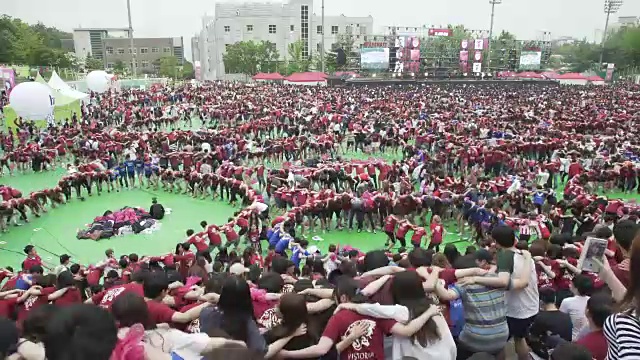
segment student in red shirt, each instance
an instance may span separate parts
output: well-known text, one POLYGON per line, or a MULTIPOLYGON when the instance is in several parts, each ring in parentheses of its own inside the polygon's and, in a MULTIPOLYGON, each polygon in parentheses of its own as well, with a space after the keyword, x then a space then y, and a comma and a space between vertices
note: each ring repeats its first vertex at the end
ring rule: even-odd
POLYGON ((414 247, 420 247, 422 240, 426 235, 426 230, 424 227, 420 227, 414 226, 413 229, 413 233, 411 237, 411 242, 414 247))
POLYGON ((608 345, 603 332, 604 321, 613 313, 613 299, 607 294, 601 292, 590 297, 587 303, 585 314, 588 321, 590 332, 575 342, 583 346, 588 349, 595 360, 605 360, 607 356, 608 345))
POLYGON ((31 245, 27 245, 26 247, 25 245, 24 251, 27 256, 25 260, 24 259, 24 264, 23 268, 28 271, 30 269, 34 266, 38 265, 44 267, 48 269, 47 267, 43 265, 41 257, 38 255, 35 246, 31 245))
POLYGON ((56 285, 56 295, 60 296, 53 300, 53 304, 60 306, 65 306, 82 303, 82 297, 79 289, 75 285, 75 280, 73 276, 70 271, 64 271, 58 275, 56 285))
MULTIPOLYGON (((423 327, 429 319, 437 313, 437 306, 432 306, 405 326, 393 320, 372 318, 349 309, 349 307, 337 311, 330 319, 318 343, 305 349, 292 351, 282 350, 279 354, 284 358, 291 358, 296 359, 321 357, 329 352, 334 345, 346 340, 351 343, 340 354, 340 360, 363 359, 385 359, 384 344, 384 337, 389 334, 407 337, 411 336, 423 327)), ((335 290, 336 298, 341 305, 357 301, 358 283, 350 278, 342 277, 338 283, 335 290)))
POLYGON ((407 232, 411 229, 412 225, 408 220, 404 219, 398 222, 399 225, 397 230, 396 231, 396 240, 399 241, 402 247, 406 247, 406 239, 405 239, 407 232))
POLYGON ((427 249, 431 249, 435 248, 435 252, 439 252, 439 247, 442 243, 445 231, 440 218, 438 215, 434 215, 430 226, 431 234, 431 240, 427 249))

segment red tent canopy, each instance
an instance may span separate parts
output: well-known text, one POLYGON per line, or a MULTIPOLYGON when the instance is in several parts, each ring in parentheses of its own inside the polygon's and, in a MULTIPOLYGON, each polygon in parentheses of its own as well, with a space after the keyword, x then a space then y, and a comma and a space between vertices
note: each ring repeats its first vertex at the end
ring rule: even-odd
POLYGON ((543 79, 544 77, 540 74, 534 72, 528 71, 530 72, 523 72, 516 74, 516 77, 520 78, 537 79, 543 79))
POLYGON ((501 71, 496 74, 497 77, 502 78, 516 77, 518 75, 514 72, 508 71, 501 71))
POLYGON ((588 77, 587 76, 587 80, 592 81, 604 81, 604 79, 597 75, 593 75, 588 77))
POLYGON ((587 80, 587 77, 579 73, 568 73, 557 76, 557 79, 563 80, 587 80))
POLYGON ((286 81, 293 82, 316 82, 325 81, 327 77, 326 73, 318 72, 306 72, 302 73, 295 73, 285 78, 286 81))
POLYGON ((556 78, 560 75, 558 73, 554 72, 544 72, 540 74, 547 79, 558 79, 556 78))
POLYGON ((254 80, 283 80, 284 78, 281 74, 277 73, 258 73, 251 78, 254 80))

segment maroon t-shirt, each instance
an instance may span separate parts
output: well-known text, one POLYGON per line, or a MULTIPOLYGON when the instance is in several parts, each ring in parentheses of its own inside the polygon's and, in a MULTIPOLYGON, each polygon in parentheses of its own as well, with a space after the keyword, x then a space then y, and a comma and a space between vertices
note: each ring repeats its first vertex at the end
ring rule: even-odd
POLYGON ((583 346, 589 350, 592 355, 594 360, 605 360, 607 356, 607 352, 608 348, 607 342, 602 330, 598 331, 594 331, 588 334, 576 341, 577 344, 583 346))
POLYGON ((336 344, 349 335, 353 328, 361 324, 366 325, 367 329, 366 333, 360 338, 356 340, 346 349, 340 353, 340 360, 365 359, 384 359, 385 357, 383 340, 385 336, 391 333, 391 328, 397 323, 393 320, 383 319, 376 319, 358 314, 358 313, 348 310, 341 310, 330 318, 322 336, 329 338, 336 344))
POLYGON ((82 303, 82 297, 79 289, 75 288, 76 287, 71 287, 66 291, 64 295, 57 299, 54 304, 58 306, 67 306, 82 303))
POLYGON ((175 312, 175 311, 165 304, 159 302, 153 301, 147 301, 147 306, 150 318, 156 324, 166 323, 167 324, 172 324, 172 318, 175 312))
POLYGON ((261 328, 270 329, 274 327, 280 323, 279 317, 277 313, 277 309, 278 301, 260 300, 253 300, 254 315, 257 323, 261 328))

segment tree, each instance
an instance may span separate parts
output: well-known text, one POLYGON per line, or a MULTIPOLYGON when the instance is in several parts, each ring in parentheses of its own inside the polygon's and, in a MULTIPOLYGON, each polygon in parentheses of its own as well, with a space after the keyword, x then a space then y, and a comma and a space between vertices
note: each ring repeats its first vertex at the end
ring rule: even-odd
POLYGON ((195 77, 195 71, 192 63, 187 61, 185 61, 183 66, 182 67, 181 71, 182 75, 181 77, 186 80, 194 79, 195 77))
POLYGON ((288 54, 286 69, 286 74, 291 74, 297 72, 305 72, 309 71, 312 63, 312 59, 308 57, 303 56, 303 45, 302 41, 295 41, 297 42, 290 43, 287 50, 288 54))
POLYGON ((88 54, 85 60, 85 69, 88 70, 104 70, 104 65, 102 61, 96 58, 95 58, 90 54, 88 54))
POLYGON ((126 72, 127 67, 126 66, 122 60, 117 60, 114 64, 113 71, 115 74, 122 75, 126 72))
POLYGON ((254 75, 258 72, 273 72, 277 71, 279 63, 279 54, 274 43, 266 41, 257 42, 251 41, 242 41, 228 46, 223 58, 226 73, 234 73, 250 75, 254 75))
POLYGON ((178 63, 178 59, 173 56, 169 56, 159 59, 159 75, 163 77, 172 78, 177 78, 179 74, 178 63))
POLYGON ((71 39, 72 35, 58 30, 54 28, 50 28, 40 23, 31 26, 18 19, 4 15, 0 17, 0 63, 15 64, 25 64, 38 66, 45 65, 54 65, 65 62, 61 57, 62 51, 62 39, 71 39))

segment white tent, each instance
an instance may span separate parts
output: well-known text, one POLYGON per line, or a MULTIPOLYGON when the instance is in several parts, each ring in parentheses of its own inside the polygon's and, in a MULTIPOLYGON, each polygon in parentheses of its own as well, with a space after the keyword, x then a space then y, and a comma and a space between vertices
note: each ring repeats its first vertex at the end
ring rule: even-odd
POLYGON ((88 94, 78 91, 72 88, 65 82, 61 79, 55 70, 54 70, 48 83, 51 88, 58 91, 62 94, 68 97, 78 100, 85 100, 89 98, 88 94))

